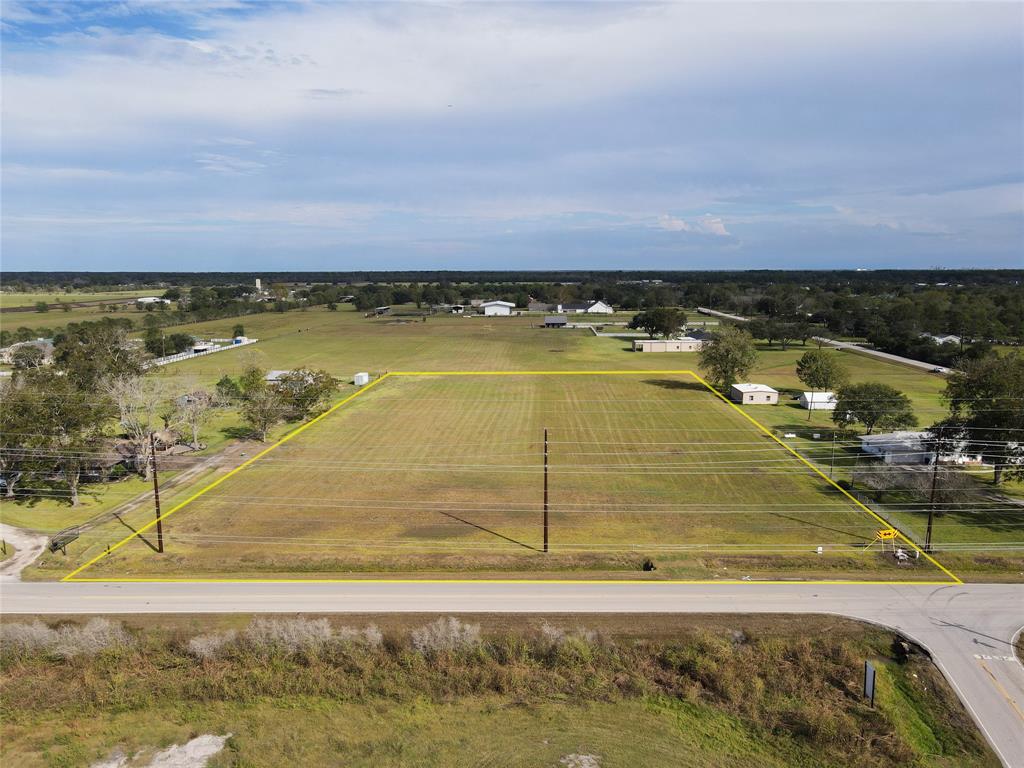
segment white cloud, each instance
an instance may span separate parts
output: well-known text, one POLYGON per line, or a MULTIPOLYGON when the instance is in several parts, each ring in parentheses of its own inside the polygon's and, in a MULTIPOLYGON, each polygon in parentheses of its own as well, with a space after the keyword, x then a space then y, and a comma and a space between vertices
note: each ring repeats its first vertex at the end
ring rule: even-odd
POLYGON ((697 218, 690 222, 678 217, 664 214, 659 216, 657 224, 659 228, 668 231, 693 233, 727 237, 732 235, 727 229, 722 218, 707 214, 697 218))

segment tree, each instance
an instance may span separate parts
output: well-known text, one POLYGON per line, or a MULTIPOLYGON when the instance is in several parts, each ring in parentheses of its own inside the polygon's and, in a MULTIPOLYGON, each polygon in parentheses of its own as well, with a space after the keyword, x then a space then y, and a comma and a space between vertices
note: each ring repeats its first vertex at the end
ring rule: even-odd
POLYGON ((12 365, 17 370, 26 370, 41 367, 45 362, 45 353, 39 346, 30 343, 16 348, 11 356, 12 365))
POLYGON ((871 434, 876 427, 884 429, 901 429, 916 426, 918 422, 909 399, 905 394, 886 384, 868 382, 840 387, 832 418, 837 425, 846 426, 856 423, 863 424, 867 434, 871 434))
POLYGON ((39 301, 35 303, 35 311, 39 313, 44 313, 48 312, 50 308, 48 304, 44 301, 39 301))
POLYGON ((176 399, 176 415, 179 421, 190 429, 192 435, 191 446, 195 451, 201 447, 199 440, 201 427, 208 421, 212 411, 213 403, 213 396, 205 390, 198 388, 190 388, 186 394, 176 399))
POLYGON ((813 391, 834 390, 845 384, 848 378, 848 372, 839 361, 836 353, 822 349, 815 349, 807 352, 797 361, 796 371, 798 379, 813 391))
POLYGON ((225 374, 216 384, 216 393, 219 400, 229 402, 240 399, 242 395, 242 391, 237 382, 229 376, 225 374))
POLYGON ((232 337, 238 337, 245 336, 245 332, 244 325, 240 323, 234 325, 232 332, 232 337))
POLYGON ((148 376, 122 376, 105 380, 104 391, 115 405, 119 423, 133 449, 136 470, 148 480, 151 476, 151 447, 150 436, 163 425, 163 414, 169 398, 166 380, 148 376))
POLYGON ((303 368, 287 372, 272 385, 281 395, 288 408, 288 418, 293 419, 305 419, 317 411, 323 410, 339 387, 339 382, 324 370, 312 370, 303 368))
POLYGON ((948 378, 944 397, 950 408, 950 417, 942 426, 956 432, 967 448, 982 455, 983 459, 992 465, 994 483, 999 484, 1003 478, 1024 479, 1024 399, 1024 356, 1019 351, 1004 355, 993 354, 982 359, 962 361, 962 368, 952 372, 948 378))
POLYGON ((70 325, 55 341, 54 360, 56 368, 65 372, 75 383, 78 388, 88 391, 101 391, 101 381, 126 377, 131 378, 141 376, 145 368, 145 354, 128 340, 125 326, 116 320, 107 318, 99 322, 70 325))
POLYGON ((725 389, 740 379, 746 377, 757 361, 757 354, 752 336, 740 327, 725 325, 708 341, 704 344, 699 354, 700 365, 718 389, 725 389))
POLYGON ((653 339, 657 335, 668 337, 678 333, 686 323, 686 317, 684 313, 677 309, 665 307, 657 307, 639 313, 633 317, 629 324, 629 328, 643 330, 653 339))
POLYGON ((278 390, 268 386, 264 385, 249 391, 246 395, 241 408, 242 417, 253 429, 264 443, 270 429, 284 418, 288 410, 288 404, 278 390))

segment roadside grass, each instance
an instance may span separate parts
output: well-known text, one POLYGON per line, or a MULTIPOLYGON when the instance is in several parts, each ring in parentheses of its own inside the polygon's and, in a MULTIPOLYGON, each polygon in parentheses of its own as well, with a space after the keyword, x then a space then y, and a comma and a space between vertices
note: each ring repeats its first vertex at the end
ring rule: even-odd
MULTIPOLYGON (((923 558, 900 567, 878 548, 865 552, 880 524, 688 376, 646 375, 636 376, 438 376, 390 378, 166 519, 167 554, 155 557, 146 545, 132 541, 90 567, 83 577, 154 576, 311 577, 390 572, 427 576, 442 573, 493 576, 519 573, 531 576, 570 572, 574 577, 719 578, 866 578, 943 580, 947 577, 923 558), (549 430, 551 553, 542 554, 543 430, 549 430), (649 558, 658 569, 641 570, 649 558)), ((91 547, 76 547, 75 562, 83 563, 117 540, 98 528, 91 547)))
POLYGON ((11 544, 6 541, 1 549, 0 547, 0 561, 5 560, 13 556, 16 552, 16 548, 11 544))
MULTIPOLYGON (((438 621, 433 615, 385 616, 373 642, 353 644, 346 628, 361 629, 367 617, 151 616, 125 619, 130 641, 61 658, 16 641, 6 641, 0 654, 0 757, 5 764, 32 766, 87 766, 116 752, 146 755, 201 734, 233 734, 210 766, 345 765, 362 766, 565 765, 569 755, 594 755, 602 766, 855 766, 996 766, 998 762, 947 685, 924 654, 898 655, 894 635, 882 629, 829 617, 798 617, 694 616, 476 616, 438 621), (861 668, 868 657, 880 667, 878 709, 870 709, 860 690, 861 668), (238 633, 212 653, 193 641, 231 631, 238 633), (427 646, 416 645, 424 627, 448 627, 427 646), (444 650, 436 643, 465 638, 444 650)), ((76 627, 83 620, 61 617, 61 626, 76 627)))

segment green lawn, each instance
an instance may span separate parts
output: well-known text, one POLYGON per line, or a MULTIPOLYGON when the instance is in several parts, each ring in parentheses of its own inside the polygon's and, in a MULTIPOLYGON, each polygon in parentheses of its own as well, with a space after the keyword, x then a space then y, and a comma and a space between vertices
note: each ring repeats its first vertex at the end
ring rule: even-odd
POLYGON ((39 302, 50 304, 61 302, 66 303, 93 301, 114 301, 130 299, 142 296, 163 294, 163 289, 148 289, 144 287, 128 291, 90 292, 68 292, 64 293, 44 292, 30 292, 26 293, 10 292, 0 292, 0 308, 10 308, 32 306, 39 302))
MULTIPOLYGON (((690 377, 655 374, 614 376, 586 375, 390 377, 167 520, 168 555, 155 558, 146 546, 134 541, 90 568, 86 576, 330 576, 349 572, 466 573, 485 575, 571 573, 581 576, 716 578, 800 577, 934 579, 944 576, 923 559, 900 568, 877 548, 864 552, 881 525, 690 377), (549 431, 551 553, 542 554, 543 430, 549 431), (658 564, 656 573, 641 572, 645 557, 658 564)), ((83 561, 110 543, 99 529, 92 545, 75 553, 83 561)))

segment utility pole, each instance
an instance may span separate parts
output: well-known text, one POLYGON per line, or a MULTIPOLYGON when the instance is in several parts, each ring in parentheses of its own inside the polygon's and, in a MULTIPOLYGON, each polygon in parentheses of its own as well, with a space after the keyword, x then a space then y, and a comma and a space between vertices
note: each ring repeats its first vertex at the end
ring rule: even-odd
POLYGON ((155 436, 153 432, 150 433, 151 463, 153 481, 157 537, 157 548, 159 553, 163 553, 164 549, 160 505, 159 489, 156 456, 155 436))
POLYGON ((933 469, 930 493, 929 506, 929 512, 924 551, 931 554, 932 549, 931 545, 937 483, 940 447, 942 440, 942 429, 940 428, 938 435, 934 443, 933 464, 933 469))
POLYGON ((548 431, 545 427, 544 432, 543 461, 544 470, 543 477, 543 552, 547 553, 549 549, 549 502, 548 479, 549 452, 548 449, 548 431))
POLYGON ((833 473, 835 457, 836 437, 836 433, 834 429, 832 435, 832 440, 831 455, 830 464, 829 479, 831 480, 833 477, 833 473))

